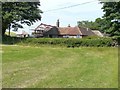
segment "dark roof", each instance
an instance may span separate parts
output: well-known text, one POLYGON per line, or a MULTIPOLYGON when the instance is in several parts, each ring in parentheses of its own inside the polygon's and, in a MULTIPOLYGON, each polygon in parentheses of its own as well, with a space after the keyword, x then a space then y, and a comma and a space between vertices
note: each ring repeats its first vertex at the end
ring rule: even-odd
POLYGON ((82 27, 79 27, 80 31, 82 34, 83 35, 89 35, 90 36, 95 35, 92 31, 91 29, 82 27))
POLYGON ((57 27, 54 27, 50 29, 49 30, 44 32, 43 34, 45 35, 49 34, 50 35, 58 35, 59 34, 58 29, 57 27))

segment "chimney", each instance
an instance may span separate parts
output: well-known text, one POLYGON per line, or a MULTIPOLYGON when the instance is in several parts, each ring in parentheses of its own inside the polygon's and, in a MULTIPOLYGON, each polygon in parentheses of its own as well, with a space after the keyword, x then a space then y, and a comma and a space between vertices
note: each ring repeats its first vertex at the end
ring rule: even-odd
POLYGON ((69 23, 68 26, 69 27, 71 27, 69 23))
POLYGON ((56 26, 59 27, 60 21, 59 23, 59 18, 56 23, 56 26))

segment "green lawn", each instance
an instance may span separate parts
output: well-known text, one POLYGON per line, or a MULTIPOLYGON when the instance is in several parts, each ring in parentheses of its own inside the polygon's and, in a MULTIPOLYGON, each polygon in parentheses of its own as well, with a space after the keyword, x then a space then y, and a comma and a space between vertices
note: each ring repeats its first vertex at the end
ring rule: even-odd
POLYGON ((39 88, 89 88, 117 88, 118 86, 118 53, 117 48, 108 47, 94 48, 85 47, 79 48, 68 48, 54 47, 56 48, 50 47, 35 47, 15 46, 3 46, 2 52, 2 56, 3 80, 3 87, 17 87, 17 88, 21 87, 25 87, 30 88, 28 87, 39 88))

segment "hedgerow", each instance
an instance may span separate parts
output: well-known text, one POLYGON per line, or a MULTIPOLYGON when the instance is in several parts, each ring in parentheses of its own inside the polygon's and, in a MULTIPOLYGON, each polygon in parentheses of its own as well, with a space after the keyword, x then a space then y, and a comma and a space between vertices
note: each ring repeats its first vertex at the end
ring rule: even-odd
POLYGON ((25 40, 21 40, 23 41, 20 43, 31 45, 38 45, 36 46, 43 45, 58 46, 73 47, 78 47, 82 46, 89 47, 104 47, 105 46, 106 47, 117 46, 118 42, 117 44, 117 39, 109 38, 101 38, 87 39, 81 39, 75 38, 77 39, 73 38, 29 38, 25 40))
POLYGON ((27 39, 25 38, 15 37, 5 36, 3 37, 2 38, 2 44, 15 44, 20 42, 24 39, 27 39))
POLYGON ((103 37, 99 38, 101 37, 91 38, 81 38, 83 39, 77 38, 25 38, 11 37, 5 36, 4 38, 3 36, 2 43, 5 44, 18 44, 31 45, 38 46, 43 45, 54 46, 58 46, 73 47, 79 47, 83 46, 88 47, 105 47, 118 46, 118 45, 120 41, 120 37, 108 37, 110 38, 103 37))

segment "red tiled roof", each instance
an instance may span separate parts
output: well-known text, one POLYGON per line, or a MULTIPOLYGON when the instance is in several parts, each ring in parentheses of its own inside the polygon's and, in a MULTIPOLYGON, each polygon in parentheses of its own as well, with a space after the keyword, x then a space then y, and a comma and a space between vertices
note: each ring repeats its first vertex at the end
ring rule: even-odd
POLYGON ((60 36, 61 35, 87 35, 92 36, 90 35, 95 35, 91 30, 86 28, 80 27, 76 27, 78 26, 74 27, 60 27, 58 28, 60 36))
POLYGON ((62 35, 81 35, 82 34, 79 29, 79 27, 58 27, 59 34, 62 35))

